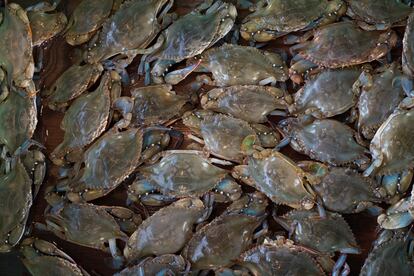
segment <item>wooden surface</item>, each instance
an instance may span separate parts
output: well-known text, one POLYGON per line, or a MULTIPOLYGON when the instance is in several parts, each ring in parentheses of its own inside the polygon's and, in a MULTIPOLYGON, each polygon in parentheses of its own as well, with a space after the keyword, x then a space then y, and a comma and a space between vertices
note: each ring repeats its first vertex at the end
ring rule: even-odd
MULTIPOLYGON (((42 46, 45 52, 44 68, 40 75, 37 84, 41 91, 51 86, 60 74, 66 70, 73 60, 77 50, 66 44, 60 36, 42 46)), ((106 264, 110 259, 110 255, 94 250, 72 244, 61 240, 49 233, 36 230, 31 227, 33 235, 54 242, 92 275, 112 275, 113 271, 106 264)), ((362 250, 361 255, 349 255, 348 262, 352 271, 351 275, 357 275, 370 249, 372 241, 375 239, 377 230, 376 218, 365 214, 357 214, 355 215, 346 215, 345 218, 351 227, 362 250)), ((35 139, 41 141, 46 147, 47 155, 62 141, 63 133, 59 127, 63 114, 49 110, 44 105, 40 110, 40 117, 35 139)), ((53 185, 56 181, 57 168, 48 161, 48 171, 45 183, 31 211, 29 226, 36 222, 43 222, 43 215, 46 204, 43 198, 43 193, 46 186, 53 185)), ((19 275, 26 274, 15 252, 5 255, 0 255, 0 275, 19 275)), ((115 205, 124 205, 126 196, 126 183, 122 185, 106 197, 92 202, 96 204, 115 205)), ((174 9, 178 14, 183 14, 191 10, 199 1, 184 1, 176 0, 174 9)), ((65 12, 68 17, 79 0, 62 0, 59 9, 65 12)), ((142 81, 137 74, 137 61, 128 70, 134 86, 142 85, 142 81)), ((188 93, 188 83, 194 79, 194 75, 174 89, 179 93, 188 93)), ((307 158, 294 152, 290 149, 285 149, 284 153, 296 160, 302 160, 307 158)), ((264 48, 273 51, 280 46, 274 42, 264 48)), ((25 7, 37 1, 22 1, 17 1, 25 7)), ((279 231, 282 229, 272 222, 270 230, 279 231)), ((123 94, 127 95, 131 87, 124 87, 123 94)), ((176 125, 177 129, 182 129, 181 125, 176 125)), ((276 123, 278 118, 272 118, 276 123)))

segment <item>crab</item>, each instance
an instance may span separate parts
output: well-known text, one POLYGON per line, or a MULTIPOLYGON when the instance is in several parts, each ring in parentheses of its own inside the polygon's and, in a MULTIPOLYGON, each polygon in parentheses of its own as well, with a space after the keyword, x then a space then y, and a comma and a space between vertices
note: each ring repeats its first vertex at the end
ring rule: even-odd
POLYGON ((34 72, 34 63, 32 53, 32 34, 28 17, 26 12, 22 7, 15 3, 10 3, 0 9, 0 37, 2 38, 0 41, 0 67, 6 71, 9 83, 26 89, 28 94, 32 95, 36 94, 35 84, 32 80, 34 72))
POLYGON ((400 105, 388 118, 380 127, 371 141, 370 145, 370 149, 373 161, 369 167, 365 170, 364 175, 368 176, 372 174, 379 175, 387 175, 398 174, 402 172, 412 170, 414 165, 414 149, 411 145, 411 138, 414 133, 413 120, 414 122, 414 108, 410 108, 404 104, 410 104, 411 98, 407 101, 403 101, 400 105))
POLYGON ((356 20, 360 27, 367 30, 386 30, 392 27, 399 26, 404 26, 406 18, 414 11, 411 7, 399 0, 379 0, 375 1, 365 0, 345 0, 348 5, 347 15, 356 20))
POLYGON ((101 64, 88 64, 82 65, 74 64, 66 70, 55 82, 53 86, 46 92, 48 107, 53 110, 57 110, 64 111, 68 106, 70 101, 78 97, 93 85, 98 79, 101 75, 104 69, 101 64))
POLYGON ((327 209, 334 212, 338 212, 343 214, 358 213, 367 209, 373 213, 378 213, 379 209, 375 204, 381 202, 387 198, 387 194, 383 187, 374 179, 365 177, 357 171, 346 167, 336 167, 328 166, 318 162, 310 161, 302 161, 297 164, 302 169, 316 179, 311 187, 314 192, 321 200, 321 204, 327 209))
POLYGON ((279 122, 279 126, 285 137, 277 148, 280 148, 288 144, 296 151, 307 155, 315 160, 325 162, 331 165, 336 166, 349 164, 357 166, 363 169, 368 164, 369 160, 365 154, 369 151, 357 142, 354 138, 356 134, 354 130, 348 126, 336 120, 330 119, 314 119, 308 116, 286 119, 279 122))
POLYGON ((257 245, 245 252, 239 257, 238 264, 231 268, 226 268, 220 269, 216 275, 224 276, 249 275, 287 275, 296 276, 305 275, 320 276, 325 275, 324 269, 330 272, 333 265, 333 261, 317 252, 306 247, 294 244, 294 242, 282 236, 277 236, 275 240, 267 239, 261 244, 257 245), (324 258, 324 264, 320 263, 320 258, 324 258))
POLYGON ((237 85, 221 88, 216 88, 209 91, 201 97, 200 102, 203 109, 210 110, 216 112, 224 113, 251 123, 264 123, 268 121, 267 116, 270 115, 284 115, 290 100, 289 95, 283 90, 278 88, 267 86, 245 85, 237 85))
POLYGON ((146 219, 143 222, 129 238, 124 249, 124 256, 128 262, 132 262, 137 261, 146 256, 153 255, 173 254, 179 252, 189 240, 193 233, 193 226, 198 223, 202 222, 207 219, 211 212, 211 206, 204 204, 199 198, 183 198, 166 207, 162 208, 146 219))
POLYGON ((74 170, 69 178, 64 180, 57 184, 56 188, 57 192, 66 192, 66 197, 73 202, 78 202, 89 201, 104 196, 109 193, 114 189, 133 172, 142 162, 141 155, 143 143, 143 130, 132 128, 120 132, 117 127, 113 127, 91 145, 83 154, 81 160, 75 163, 74 170))
POLYGON ((414 38, 414 12, 409 18, 407 22, 407 26, 405 32, 403 40, 403 45, 402 62, 403 72, 407 75, 413 77, 414 77, 414 42, 413 44, 414 38))
POLYGON ((341 0, 328 1, 326 0, 296 0, 292 1, 274 0, 259 1, 255 8, 255 11, 244 19, 240 29, 241 36, 246 40, 258 42, 266 42, 296 31, 305 31, 334 22, 346 13, 346 4, 341 0))
POLYGON ((76 203, 56 202, 54 206, 46 213, 45 217, 46 229, 50 231, 63 240, 83 246, 98 249, 106 252, 110 252, 114 259, 121 260, 121 254, 117 248, 116 244, 116 240, 122 240, 126 242, 128 239, 128 234, 131 234, 141 222, 141 217, 127 208, 114 206, 97 206, 92 204, 84 203, 80 204, 76 203))
POLYGON ((272 147, 276 146, 279 140, 279 135, 264 125, 252 125, 242 120, 225 115, 205 110, 186 112, 183 117, 183 123, 203 138, 203 140, 191 134, 189 137, 198 142, 205 145, 205 150, 220 158, 231 161, 240 163, 246 154, 250 152, 253 145, 268 147, 272 147))
POLYGON ((414 240, 411 231, 397 231, 383 230, 380 234, 376 241, 374 242, 372 250, 365 261, 360 274, 361 276, 376 275, 414 275, 414 265, 413 254, 414 240))
POLYGON ((329 69, 325 70, 308 80, 302 88, 294 94, 294 103, 288 107, 290 114, 295 115, 309 114, 319 119, 322 119, 335 116, 341 114, 354 107, 358 100, 359 90, 353 87, 361 73, 360 70, 352 68, 346 68, 337 70, 329 69))
POLYGON ((274 150, 267 149, 253 153, 247 160, 247 165, 240 165, 235 167, 232 172, 234 178, 239 179, 245 183, 254 187, 266 195, 270 199, 277 204, 282 204, 287 205, 293 208, 307 209, 311 209, 314 205, 316 201, 316 196, 311 187, 314 180, 311 175, 307 173, 299 167, 288 157, 274 150))
POLYGON ((114 274, 114 276, 119 276, 138 275, 143 272, 145 276, 146 275, 156 275, 160 274, 171 275, 181 275, 189 272, 189 265, 187 261, 183 257, 179 255, 170 254, 166 254, 153 258, 149 257, 145 259, 137 265, 132 267, 128 267, 118 273, 114 274))
POLYGON ((165 201, 171 201, 175 198, 179 198, 191 196, 202 196, 211 191, 216 192, 215 201, 232 201, 236 200, 240 197, 242 192, 240 186, 229 176, 227 171, 213 165, 214 159, 207 159, 202 152, 189 150, 171 150, 160 153, 162 160, 153 165, 138 168, 139 177, 128 189, 128 198, 133 201, 139 200, 145 204, 150 205, 157 205, 161 204, 165 201), (158 190, 162 195, 161 200, 159 194, 152 194, 158 190))
POLYGON ((176 95, 174 91, 172 91, 172 86, 167 84, 160 85, 157 85, 141 87, 134 89, 131 93, 131 97, 122 97, 117 99, 114 104, 114 108, 120 112, 124 118, 125 124, 138 127, 144 125, 152 125, 163 124, 180 115, 185 109, 185 104, 189 101, 188 97, 180 95, 176 95))
POLYGON ((45 164, 45 156, 38 150, 28 150, 33 143, 27 140, 13 155, 2 162, 0 161, 0 197, 2 208, 0 208, 0 252, 8 252, 19 242, 25 232, 26 224, 29 214, 30 209, 44 179, 46 167, 45 164))
POLYGON ((144 56, 142 60, 146 68, 146 84, 152 81, 156 83, 164 83, 177 84, 196 68, 197 64, 168 73, 169 67, 186 59, 194 57, 200 54, 213 45, 227 34, 232 28, 237 15, 237 11, 234 5, 217 1, 212 5, 213 1, 209 1, 211 6, 202 4, 194 11, 180 18, 161 33, 155 45, 151 49, 147 49, 149 54, 144 56), (155 61, 155 63, 150 70, 150 63, 155 61), (202 13, 203 9, 207 11, 202 13))
MULTIPOLYGON (((150 44, 162 29, 169 21, 167 14, 173 4, 173 0, 143 0, 133 1, 129 0, 124 2, 114 14, 103 25, 101 32, 90 41, 88 50, 85 59, 90 63, 97 63, 108 59, 120 54, 128 56, 126 63, 131 62, 133 58, 150 44)), ((101 1, 96 1, 100 5, 101 1)), ((86 0, 83 2, 91 2, 86 0)))
POLYGON ((298 57, 295 58, 295 64, 292 65, 291 74, 302 73, 314 65, 330 68, 341 68, 354 65, 357 65, 377 60, 385 56, 396 44, 398 39, 396 34, 393 30, 379 31, 364 31, 354 23, 350 21, 344 21, 321 27, 304 35, 300 40, 302 43, 295 45, 290 48, 291 52, 298 53, 298 57), (300 57, 306 60, 304 65, 300 57), (309 60, 312 64, 306 64, 309 60), (312 40, 308 41, 312 36, 312 40))
POLYGON ((358 130, 365 138, 372 139, 378 129, 404 98, 404 85, 399 84, 402 75, 396 63, 391 63, 393 64, 383 66, 377 69, 373 74, 368 71, 364 71, 361 76, 357 85, 361 87, 361 92, 358 103, 358 120, 357 124, 358 130))
MULTIPOLYGON (((8 153, 11 155, 26 141, 32 138, 38 121, 37 118, 37 109, 35 95, 29 96, 27 95, 25 90, 13 86, 6 85, 2 86, 2 92, 0 95, 0 149, 2 149, 3 153, 8 153)), ((0 68, 0 82, 2 82, 2 77, 5 77, 4 72, 0 68)))
POLYGON ((62 275, 85 276, 90 276, 83 268, 76 264, 74 260, 52 243, 32 237, 24 240, 21 245, 20 251, 23 256, 22 261, 25 266, 32 275, 62 275))
POLYGON ((27 15, 30 22, 32 33, 32 40, 33 46, 38 46, 47 41, 59 33, 65 28, 67 23, 67 19, 64 13, 55 11, 57 5, 56 3, 52 4, 45 2, 41 2, 37 4, 26 9, 27 15))
POLYGON ((117 4, 118 0, 82 0, 76 7, 72 13, 64 33, 65 38, 67 43, 73 46, 79 45, 88 42, 110 16, 117 7, 118 3, 117 4), (93 13, 89 12, 93 9, 93 13))
POLYGON ((225 212, 206 225, 199 229, 191 238, 182 251, 182 256, 190 262, 192 271, 215 269, 232 264, 235 259, 251 245, 253 240, 259 238, 266 230, 266 226, 261 230, 256 231, 263 222, 266 215, 265 210, 268 203, 266 197, 259 193, 247 194, 228 207, 225 212))
POLYGON ((219 47, 210 49, 203 53, 199 58, 199 63, 193 72, 202 72, 206 73, 211 72, 214 80, 212 80, 206 75, 201 75, 197 76, 197 82, 220 87, 236 85, 263 85, 270 84, 274 85, 278 82, 285 82, 288 78, 288 69, 283 59, 279 54, 260 50, 255 47, 226 44, 219 47))
POLYGON ((347 254, 360 254, 360 250, 356 243, 355 238, 350 228, 342 216, 336 213, 326 212, 320 209, 319 212, 311 210, 293 210, 280 217, 274 216, 274 219, 284 228, 289 232, 290 236, 296 243, 326 254, 333 254, 338 251, 341 255, 338 259, 333 269, 332 275, 339 275, 338 271, 343 267, 346 260, 347 254))
POLYGON ((62 165, 66 162, 75 162, 79 160, 83 149, 90 144, 104 132, 109 124, 111 119, 111 110, 112 104, 121 93, 121 89, 120 76, 114 71, 105 73, 98 88, 94 91, 79 97, 74 101, 66 112, 61 125, 61 129, 65 131, 64 140, 54 150, 50 155, 53 162, 58 165, 62 165))
POLYGON ((414 220, 414 188, 411 192, 411 195, 401 199, 397 202, 392 205, 383 213, 378 216, 377 221, 381 228, 386 229, 400 229, 411 225, 414 220))

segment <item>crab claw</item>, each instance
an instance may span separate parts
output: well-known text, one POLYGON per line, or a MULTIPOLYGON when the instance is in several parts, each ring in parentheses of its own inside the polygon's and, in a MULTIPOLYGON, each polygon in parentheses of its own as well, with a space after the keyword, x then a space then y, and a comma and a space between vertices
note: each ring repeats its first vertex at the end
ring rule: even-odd
POLYGON ((196 63, 186 67, 185 68, 173 71, 165 75, 165 82, 169 84, 175 85, 182 81, 183 80, 197 68, 200 64, 202 60, 200 58, 196 63))

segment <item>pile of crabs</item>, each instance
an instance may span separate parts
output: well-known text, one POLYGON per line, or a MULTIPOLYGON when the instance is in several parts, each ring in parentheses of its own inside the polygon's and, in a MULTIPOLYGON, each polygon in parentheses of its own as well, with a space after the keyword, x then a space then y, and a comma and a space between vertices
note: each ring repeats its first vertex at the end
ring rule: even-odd
POLYGON ((70 243, 111 253, 111 262, 102 259, 102 265, 120 275, 348 275, 351 271, 346 255, 362 253, 353 233, 342 215, 366 212, 378 218, 378 235, 359 275, 414 275, 414 237, 411 228, 414 218, 414 193, 411 188, 414 164, 414 11, 411 1, 393 0, 327 0, 189 1, 186 13, 172 13, 186 1, 160 0, 82 0, 66 15, 60 11, 63 3, 41 2, 28 8, 6 1, 0 10, 0 253, 18 249, 23 263, 32 275, 90 275, 55 244, 32 234, 33 230, 49 232, 70 243), (36 81, 42 70, 42 53, 56 36, 72 46, 78 53, 72 65, 60 75, 51 87, 40 87, 36 81), (36 139, 35 132, 41 107, 64 113, 60 127, 65 134, 59 145, 49 151, 36 139), (36 196, 47 202, 42 218, 33 222, 27 221, 36 196), (124 206, 106 206, 97 203, 102 198, 110 198, 115 191, 124 195, 126 202, 124 206), (48 163, 57 175, 42 189, 48 163), (285 231, 274 231, 275 224, 285 231))

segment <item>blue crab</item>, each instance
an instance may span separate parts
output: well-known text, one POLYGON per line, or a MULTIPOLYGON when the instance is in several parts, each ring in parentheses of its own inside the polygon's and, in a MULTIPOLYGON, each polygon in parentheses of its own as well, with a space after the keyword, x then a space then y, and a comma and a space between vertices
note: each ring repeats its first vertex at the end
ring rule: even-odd
POLYGON ((64 34, 67 43, 74 46, 82 44, 88 42, 93 36, 102 26, 106 20, 110 17, 111 13, 116 9, 118 0, 83 0, 77 5, 71 15, 64 34))
POLYGON ((367 30, 386 30, 392 27, 399 26, 404 26, 407 18, 414 10, 408 5, 399 0, 378 0, 374 1, 366 0, 345 0, 348 5, 347 15, 356 20, 359 26, 367 30))
POLYGON ((118 260, 122 259, 121 254, 117 248, 116 240, 122 240, 126 242, 128 239, 128 235, 132 233, 141 222, 141 217, 125 207, 107 206, 98 206, 86 203, 79 204, 75 203, 64 203, 57 203, 45 214, 46 230, 50 231, 63 240, 83 246, 102 250, 106 252, 110 252, 113 257, 118 260))
POLYGON ((28 8, 27 11, 27 15, 30 22, 32 33, 33 46, 38 46, 47 41, 62 31, 65 27, 67 23, 67 19, 64 13, 55 11, 57 5, 56 3, 52 4, 45 2, 41 2, 37 4, 28 8))
POLYGON ((2 157, 6 160, 0 160, 0 198, 3 207, 0 210, 0 252, 8 252, 20 241, 25 231, 30 209, 44 179, 46 167, 45 162, 45 156, 38 150, 29 150, 29 148, 34 142, 28 140, 20 146, 11 157, 2 157))
POLYGON ((291 68, 291 74, 302 73, 310 68, 317 66, 332 68, 341 68, 349 66, 357 65, 377 60, 385 56, 397 43, 397 35, 393 30, 377 31, 366 31, 362 29, 356 24, 351 21, 343 21, 324 26, 309 32, 300 39, 301 43, 291 47, 291 52, 298 53, 298 58, 294 58, 294 63, 291 68), (313 40, 308 40, 311 36, 313 40), (306 59, 304 61, 300 58, 306 59))
POLYGON ((172 90, 172 86, 167 84, 157 85, 140 87, 131 91, 131 97, 121 97, 114 102, 114 109, 120 111, 120 112, 124 118, 124 124, 138 127, 141 126, 164 124, 179 116, 184 112, 185 106, 189 101, 189 97, 178 95, 172 90))
POLYGON ((227 34, 232 28, 237 15, 237 11, 234 5, 220 1, 208 1, 211 6, 201 4, 199 8, 188 14, 180 18, 161 33, 156 43, 152 48, 148 50, 148 55, 143 57, 147 68, 147 74, 146 83, 148 84, 151 80, 156 83, 161 83, 166 82, 172 84, 177 84, 196 68, 198 64, 189 66, 187 68, 169 72, 169 67, 186 59, 194 57, 200 54, 213 45, 227 34), (149 63, 155 61, 151 71, 151 78, 148 71, 150 68, 149 63), (206 12, 202 13, 203 9, 206 12))
POLYGON ((261 42, 266 42, 287 34, 298 31, 305 31, 334 22, 346 13, 346 4, 341 0, 328 1, 326 0, 296 0, 292 1, 276 0, 263 0, 258 2, 254 8, 254 12, 250 14, 244 19, 240 29, 241 36, 246 40, 261 42))
POLYGON ((295 210, 289 212, 281 217, 274 217, 279 224, 288 231, 291 237, 298 245, 302 245, 326 254, 333 254, 340 251, 341 255, 333 268, 332 275, 339 275, 339 271, 345 265, 347 254, 358 254, 361 252, 355 240, 353 233, 342 216, 336 213, 326 212, 322 210, 317 211, 309 210, 295 210))
POLYGON ((135 56, 146 48, 160 32, 163 26, 162 20, 167 18, 167 13, 173 4, 174 0, 126 0, 116 11, 103 25, 101 32, 94 37, 90 42, 85 59, 90 63, 96 63, 104 61, 120 54, 127 56, 126 65, 130 63, 135 56))
POLYGON ((64 140, 58 145, 50 155, 53 162, 58 165, 62 165, 66 162, 73 162, 78 161, 83 150, 87 146, 100 136, 104 132, 111 121, 112 105, 113 101, 121 95, 121 89, 120 76, 114 71, 105 73, 98 88, 94 91, 79 97, 74 101, 66 112, 60 127, 65 131, 64 140))
POLYGON ((75 164, 73 173, 66 179, 57 184, 56 189, 59 192, 65 192, 68 199, 73 202, 89 201, 104 196, 109 193, 114 189, 133 172, 142 162, 141 155, 143 143, 143 130, 132 128, 120 132, 117 127, 113 127, 97 140, 84 152, 82 158, 75 164))
POLYGON ((316 202, 316 196, 311 187, 313 180, 310 175, 299 167, 288 157, 276 151, 268 149, 256 152, 247 158, 247 165, 243 165, 237 166, 233 169, 232 174, 236 179, 239 179, 245 183, 254 187, 266 195, 270 199, 277 204, 283 204, 294 208, 305 209, 311 209, 316 202))
POLYGON ((15 3, 10 3, 0 9, 0 37, 3 37, 0 41, 0 66, 5 70, 9 85, 15 85, 19 87, 25 88, 30 95, 36 94, 35 84, 32 80, 34 72, 34 64, 32 52, 32 34, 28 17, 26 12, 22 7, 15 3))
POLYGON ((45 275, 62 275, 85 276, 90 276, 83 268, 76 264, 74 260, 52 243, 32 237, 24 240, 21 245, 20 250, 21 254, 23 255, 22 262, 32 275, 36 276, 45 275))
POLYGON ((101 75, 104 69, 102 65, 98 64, 88 64, 82 65, 74 64, 66 70, 55 82, 53 86, 47 91, 45 92, 45 96, 47 96, 47 103, 50 109, 62 111, 66 109, 70 101, 78 97, 93 85, 98 79, 101 75))
POLYGON ((402 230, 396 231, 385 230, 381 232, 376 241, 374 242, 373 247, 364 264, 361 270, 360 276, 389 275, 414 275, 414 269, 413 253, 414 241, 411 231, 402 230))
POLYGON ((357 86, 360 86, 361 91, 357 108, 357 127, 359 132, 367 139, 372 139, 378 129, 404 98, 404 84, 400 81, 402 74, 399 67, 395 62, 381 67, 372 72, 369 70, 365 70, 358 81, 357 86))
POLYGON ((354 130, 348 126, 336 120, 330 119, 314 119, 308 116, 296 118, 289 118, 279 122, 279 127, 282 131, 285 137, 280 144, 279 148, 289 143, 294 150, 307 155, 316 160, 328 163, 335 166, 351 164, 364 168, 369 164, 369 159, 365 154, 369 152, 365 147, 359 144, 355 139, 356 134, 354 130))
POLYGON ((346 69, 331 70, 333 69, 324 70, 318 74, 311 77, 300 90, 297 91, 294 96, 294 103, 288 107, 290 114, 295 115, 309 114, 319 119, 331 117, 341 114, 352 108, 356 105, 360 93, 355 85, 361 73, 359 69, 351 68, 344 68, 346 69))
POLYGON ((268 115, 276 115, 285 114, 290 98, 288 94, 283 90, 278 88, 267 86, 245 85, 237 85, 226 87, 213 89, 209 91, 201 97, 200 102, 203 109, 210 110, 227 114, 251 123, 266 123, 268 115))
POLYGON ((192 271, 215 269, 232 264, 236 258, 250 246, 253 240, 257 238, 265 232, 266 228, 256 231, 262 223, 265 217, 265 212, 268 202, 264 195, 257 193, 245 195, 227 208, 225 212, 206 225, 199 229, 188 242, 183 250, 182 254, 191 264, 192 271))
POLYGON ((233 201, 238 199, 242 192, 240 186, 229 176, 227 171, 213 165, 215 160, 206 158, 202 152, 187 150, 173 150, 160 153, 162 159, 154 165, 138 168, 139 177, 128 189, 128 198, 134 201, 139 200, 145 204, 156 205, 165 201, 171 201, 175 198, 179 198, 191 196, 202 196, 211 191, 215 191, 215 201, 233 201), (154 191, 158 191, 162 194, 154 194, 154 191))
POLYGON ((274 85, 278 82, 285 82, 288 78, 288 69, 282 57, 276 53, 260 50, 254 47, 235 45, 229 44, 225 44, 219 47, 210 49, 203 53, 199 58, 195 72, 202 72, 206 73, 211 72, 214 80, 212 80, 206 75, 197 76, 197 82, 220 87, 235 85, 263 85, 270 84, 274 85))
POLYGON ((184 198, 175 202, 170 205, 159 210, 151 216, 144 220, 143 222, 129 238, 124 249, 124 255, 128 262, 136 261, 146 256, 153 255, 173 254, 179 252, 190 239, 193 233, 193 226, 198 223, 202 222, 211 214, 211 206, 204 204, 199 198, 184 198))
POLYGON ((272 147, 276 146, 280 138, 278 133, 263 125, 257 124, 250 124, 242 120, 225 115, 206 110, 198 110, 185 113, 183 117, 183 123, 203 138, 203 140, 193 135, 189 137, 205 146, 206 151, 220 158, 234 162, 241 163, 242 159, 251 151, 253 145, 268 147, 272 147))

